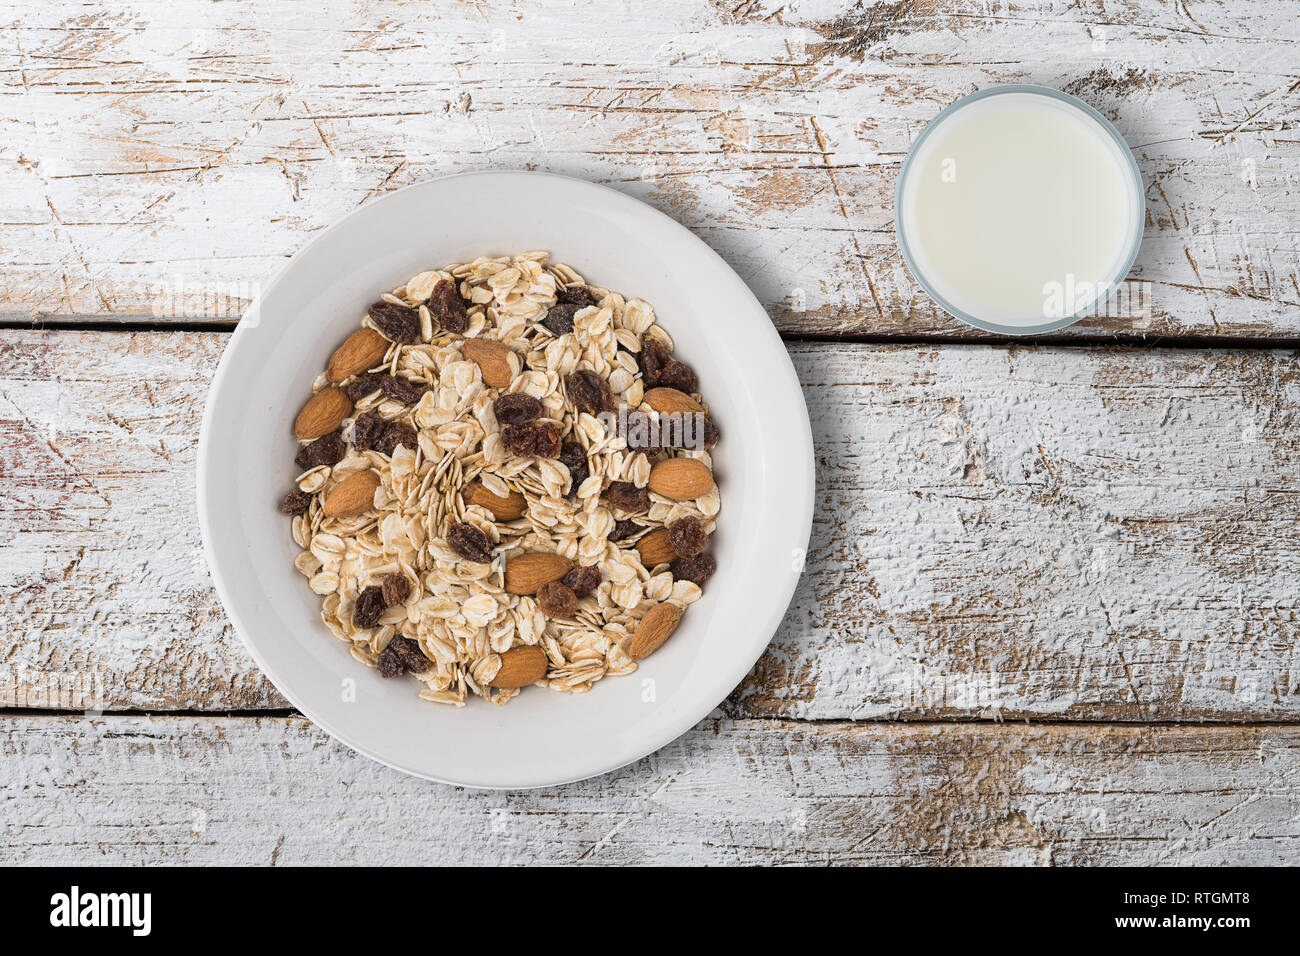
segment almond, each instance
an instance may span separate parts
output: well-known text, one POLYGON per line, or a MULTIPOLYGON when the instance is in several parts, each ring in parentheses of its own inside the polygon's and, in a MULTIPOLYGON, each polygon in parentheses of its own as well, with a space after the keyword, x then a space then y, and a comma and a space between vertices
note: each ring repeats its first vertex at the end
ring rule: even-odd
POLYGON ((389 343, 379 332, 364 326, 353 332, 333 354, 327 367, 327 378, 333 382, 340 382, 354 375, 367 371, 376 365, 383 359, 389 343))
POLYGON ((652 467, 648 483, 649 490, 675 500, 686 500, 695 499, 711 491, 715 487, 711 471, 704 463, 696 459, 678 457, 661 460, 652 467))
POLYGON ((681 609, 675 605, 667 603, 661 603, 650 609, 640 621, 633 635, 624 642, 623 647, 632 661, 640 661, 658 649, 676 629, 681 617, 681 609))
POLYGON ((479 481, 475 481, 465 488, 463 496, 466 505, 477 505, 490 511, 498 520, 509 521, 520 518, 526 509, 526 500, 521 493, 512 491, 505 497, 498 496, 489 490, 479 481))
POLYGON ((643 399, 655 411, 665 413, 704 412, 703 406, 689 395, 677 389, 665 387, 655 387, 646 392, 643 399))
POLYGON ((347 476, 336 485, 327 493, 322 509, 325 516, 342 518, 358 516, 372 509, 374 505, 374 493, 380 482, 379 477, 374 471, 366 469, 347 476))
POLYGON ((573 566, 570 560, 558 554, 547 552, 538 552, 517 556, 508 562, 505 569, 505 590, 512 594, 535 594, 542 585, 562 579, 573 566))
POLYGON ((465 340, 462 345, 462 354, 480 366, 483 382, 492 388, 507 388, 513 380, 514 374, 509 359, 511 349, 494 340, 474 338, 465 340))
POLYGON ((336 387, 328 387, 322 389, 310 398, 300 412, 295 422, 295 433, 300 440, 311 440, 335 431, 351 413, 353 408, 352 402, 342 390, 336 387))
POLYGON ((642 537, 636 544, 634 548, 639 552, 642 564, 648 569, 675 560, 678 556, 669 542, 669 534, 667 528, 659 528, 642 537))
POLYGON ((509 649, 500 655, 500 668, 495 677, 489 682, 491 687, 501 689, 512 689, 524 687, 544 678, 549 666, 549 661, 546 654, 540 647, 524 645, 509 649))

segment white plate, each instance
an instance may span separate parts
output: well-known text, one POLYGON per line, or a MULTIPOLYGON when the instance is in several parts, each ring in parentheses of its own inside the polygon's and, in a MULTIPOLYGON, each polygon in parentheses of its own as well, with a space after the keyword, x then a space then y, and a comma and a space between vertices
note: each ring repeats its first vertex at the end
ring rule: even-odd
POLYGON ((652 753, 703 719, 746 675, 778 627, 793 592, 810 532, 814 486, 813 449, 805 403, 790 360, 766 313, 739 277, 701 241, 668 217, 617 191, 564 177, 518 171, 453 176, 404 188, 350 214, 298 252, 259 297, 230 338, 210 391, 200 438, 197 499, 205 549, 219 595, 237 631, 264 672, 295 706, 340 741, 396 769, 443 782, 487 789, 553 786, 605 772, 652 753), (421 701, 411 679, 387 680, 355 661, 319 620, 319 600, 291 565, 298 550, 277 504, 296 476, 292 422, 333 349, 357 324, 369 302, 419 271, 483 255, 514 253, 545 248, 596 284, 651 303, 682 358, 695 368, 722 436, 713 458, 723 501, 713 548, 720 567, 671 639, 632 675, 602 680, 586 695, 566 695, 530 687, 503 708, 473 697, 463 709, 421 701))

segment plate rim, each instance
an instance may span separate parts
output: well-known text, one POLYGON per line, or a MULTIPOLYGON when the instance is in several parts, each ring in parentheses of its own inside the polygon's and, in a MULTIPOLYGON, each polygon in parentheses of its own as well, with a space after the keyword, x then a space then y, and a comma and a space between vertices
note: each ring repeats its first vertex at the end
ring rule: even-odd
POLYGON ((560 786, 605 775, 649 756, 681 737, 721 705, 761 657, 778 630, 804 572, 790 575, 773 619, 762 624, 767 638, 731 679, 728 671, 729 690, 706 708, 682 708, 689 719, 674 720, 646 746, 582 774, 520 784, 489 784, 441 776, 387 758, 350 740, 347 732, 312 708, 270 668, 250 637, 240 614, 226 597, 230 587, 217 559, 211 526, 208 471, 213 465, 209 449, 218 393, 233 369, 237 349, 252 327, 260 323, 261 303, 315 246, 343 229, 358 215, 409 192, 429 188, 455 179, 524 177, 555 180, 600 194, 603 199, 665 223, 699 254, 731 275, 750 303, 769 320, 753 331, 786 359, 778 365, 797 397, 801 410, 798 440, 805 495, 794 505, 797 546, 806 553, 811 534, 816 492, 815 450, 806 399, 791 357, 762 303, 731 265, 690 229, 650 204, 607 185, 559 173, 513 169, 492 169, 451 173, 411 183, 358 206, 313 237, 283 263, 248 306, 226 342, 208 388, 199 433, 195 484, 196 502, 204 556, 219 601, 239 639, 267 679, 310 722, 354 752, 400 772, 442 784, 481 790, 526 790, 560 786))

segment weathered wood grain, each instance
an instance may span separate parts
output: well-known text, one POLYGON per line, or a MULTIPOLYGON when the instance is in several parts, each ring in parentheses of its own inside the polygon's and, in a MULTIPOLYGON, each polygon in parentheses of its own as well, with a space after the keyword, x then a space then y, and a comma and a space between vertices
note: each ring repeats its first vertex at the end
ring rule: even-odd
POLYGON ((0 853, 10 863, 329 864, 525 863, 664 864, 1292 864, 1300 859, 1300 729, 1207 728, 986 725, 900 725, 708 720, 657 754, 621 771, 549 792, 472 792, 411 779, 351 752, 302 719, 8 717, 0 720, 0 752, 8 784, 0 798, 5 820, 0 853))
MULTIPOLYGON (((817 512, 807 571, 785 621, 761 663, 724 706, 728 715, 822 719, 1028 717, 1146 720, 1293 720, 1300 711, 1300 589, 1300 359, 1291 352, 1253 351, 799 345, 791 349, 810 408, 819 465, 817 512)), ((224 334, 10 332, 0 345, 0 619, 0 706, 212 710, 285 707, 244 651, 219 608, 203 563, 193 504, 193 466, 202 403, 224 334)))
POLYGON ((103 12, 69 0, 13 0, 0 15, 0 315, 15 321, 33 315, 234 319, 287 255, 358 204, 408 183, 461 170, 516 167, 565 172, 612 185, 656 205, 697 232, 737 267, 786 333, 969 334, 933 306, 906 274, 893 241, 890 201, 898 164, 921 126, 955 96, 999 82, 1034 82, 1072 91, 1112 117, 1133 147, 1147 183, 1147 237, 1133 277, 1151 282, 1153 314, 1145 320, 1089 320, 1069 335, 1295 336, 1300 333, 1300 190, 1296 190, 1299 19, 1288 1, 1079 0, 745 3, 687 0, 594 9, 573 0, 431 4, 419 2, 125 2, 103 12))

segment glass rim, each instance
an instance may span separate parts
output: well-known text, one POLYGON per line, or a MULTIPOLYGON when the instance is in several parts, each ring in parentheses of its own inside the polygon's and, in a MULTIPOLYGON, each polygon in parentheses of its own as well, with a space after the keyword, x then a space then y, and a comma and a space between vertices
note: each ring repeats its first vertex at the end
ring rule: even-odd
POLYGON ((975 316, 957 307, 940 294, 917 264, 909 246, 902 220, 903 191, 910 171, 923 143, 946 119, 959 110, 988 97, 1016 93, 1045 96, 1078 110, 1096 122, 1120 150, 1127 164, 1137 198, 1127 253, 1119 259, 1121 265, 1109 279, 1110 296, 1128 276, 1139 252, 1144 232, 1144 187, 1140 171, 1128 144, 1109 120, 1088 104, 1071 95, 1056 89, 1032 84, 1006 84, 993 86, 965 95, 951 103, 930 120, 910 147, 900 169, 894 197, 894 229, 897 243, 907 268, 924 291, 949 315, 974 328, 1006 335, 1033 335, 1055 331, 1073 324, 1086 317, 1104 298, 1099 295, 1073 314, 1032 325, 1005 325, 975 316))

